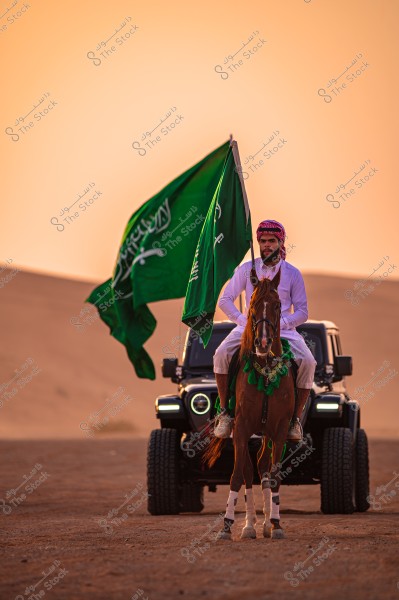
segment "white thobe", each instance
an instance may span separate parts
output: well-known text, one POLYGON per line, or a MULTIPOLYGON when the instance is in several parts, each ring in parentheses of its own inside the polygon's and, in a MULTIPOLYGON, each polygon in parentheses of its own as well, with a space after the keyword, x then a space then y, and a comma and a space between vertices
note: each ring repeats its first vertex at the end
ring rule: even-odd
MULTIPOLYGON (((281 303, 280 335, 289 341, 296 361, 299 367, 297 379, 297 387, 307 389, 312 387, 316 362, 312 354, 301 335, 294 328, 305 322, 308 317, 307 298, 303 278, 299 270, 284 260, 280 259, 277 264, 271 267, 265 265, 260 257, 255 260, 255 268, 258 279, 272 279, 281 268, 280 281, 277 289, 281 303)), ((228 367, 232 356, 239 345, 247 320, 248 309, 254 288, 250 280, 252 261, 247 261, 237 268, 219 300, 218 305, 228 318, 237 325, 219 346, 214 355, 214 373, 228 373, 228 367), (245 307, 243 315, 235 306, 234 301, 245 290, 245 307)))

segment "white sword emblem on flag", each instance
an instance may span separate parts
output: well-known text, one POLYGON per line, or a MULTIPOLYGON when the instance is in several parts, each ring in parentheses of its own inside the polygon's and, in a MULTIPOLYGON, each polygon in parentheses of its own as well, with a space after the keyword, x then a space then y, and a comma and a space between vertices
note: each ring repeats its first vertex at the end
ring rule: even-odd
POLYGON ((220 233, 215 239, 214 246, 215 248, 216 243, 220 243, 224 238, 224 234, 222 233, 220 233))
POLYGON ((145 258, 146 258, 152 255, 157 255, 161 257, 165 256, 167 252, 163 249, 162 248, 158 248, 150 250, 146 250, 145 251, 143 247, 141 248, 140 249, 140 254, 139 254, 134 258, 132 262, 132 267, 137 261, 141 265, 145 265, 145 258))

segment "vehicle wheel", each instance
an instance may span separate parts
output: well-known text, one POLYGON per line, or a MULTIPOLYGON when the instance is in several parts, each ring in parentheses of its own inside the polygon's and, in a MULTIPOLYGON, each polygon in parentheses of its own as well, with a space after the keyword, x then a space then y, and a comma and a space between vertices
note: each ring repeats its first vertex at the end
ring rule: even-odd
POLYGON ((369 502, 367 499, 369 495, 369 469, 368 446, 368 442, 366 432, 362 429, 357 430, 357 436, 355 452, 356 472, 355 491, 356 511, 363 512, 368 510, 370 506, 369 502))
POLYGON ((321 511, 326 514, 333 514, 338 513, 345 514, 349 514, 354 511, 353 498, 353 462, 354 457, 353 440, 352 432, 349 428, 333 427, 325 430, 323 438, 322 463, 321 484, 321 511))
POLYGON ((177 429, 165 429, 152 430, 148 446, 147 465, 148 511, 153 515, 178 514, 180 509, 179 504, 179 489, 178 485, 179 473, 179 444, 177 429))
POLYGON ((193 483, 185 483, 181 485, 180 506, 181 504, 180 512, 196 512, 198 513, 202 511, 204 507, 204 498, 203 500, 204 493, 203 491, 204 489, 202 485, 193 483))

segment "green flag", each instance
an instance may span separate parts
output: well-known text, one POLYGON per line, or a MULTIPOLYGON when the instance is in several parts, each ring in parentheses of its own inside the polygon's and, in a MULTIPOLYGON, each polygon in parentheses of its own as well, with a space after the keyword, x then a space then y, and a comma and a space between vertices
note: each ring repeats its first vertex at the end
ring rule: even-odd
POLYGON ((143 346, 155 330, 156 320, 146 303, 185 296, 193 259, 200 233, 222 172, 229 149, 228 141, 198 163, 178 177, 145 203, 131 216, 124 233, 112 278, 93 290, 87 300, 96 306, 103 321, 109 326, 111 334, 124 345, 138 377, 156 379, 153 362, 143 346))
POLYGON ((226 281, 230 278, 250 247, 252 232, 250 214, 244 186, 241 176, 241 169, 237 146, 237 142, 233 141, 226 158, 222 173, 206 217, 196 249, 186 295, 182 321, 194 329, 201 338, 205 348, 211 336, 216 305, 221 290, 226 281))

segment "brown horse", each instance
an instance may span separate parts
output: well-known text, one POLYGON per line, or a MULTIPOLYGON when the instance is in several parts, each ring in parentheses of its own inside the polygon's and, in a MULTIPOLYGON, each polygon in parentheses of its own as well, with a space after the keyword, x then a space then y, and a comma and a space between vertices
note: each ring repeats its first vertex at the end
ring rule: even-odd
MULTIPOLYGON (((257 458, 257 464, 264 502, 263 512, 265 516, 263 535, 275 539, 284 537, 279 515, 280 461, 295 403, 294 383, 289 360, 284 359, 280 335, 280 325, 281 305, 277 290, 280 279, 280 270, 272 281, 265 279, 258 282, 253 293, 248 313, 248 321, 242 337, 239 358, 239 369, 236 381, 236 395, 235 422, 233 435, 234 451, 234 468, 230 482, 230 491, 224 521, 224 528, 219 534, 219 539, 231 539, 231 527, 234 522, 234 509, 241 486, 245 481, 246 519, 241 538, 255 538, 256 513, 252 489, 253 479, 253 469, 248 447, 248 441, 252 435, 261 432, 263 439, 257 458), (267 386, 276 376, 281 375, 279 387, 268 396, 256 386, 248 382, 248 373, 243 369, 249 358, 267 386), (271 529, 266 522, 268 508, 270 512, 271 529), (268 449, 268 441, 272 439, 272 456, 268 449)), ((222 446, 225 440, 214 437, 203 457, 211 467, 220 455, 222 446)))

